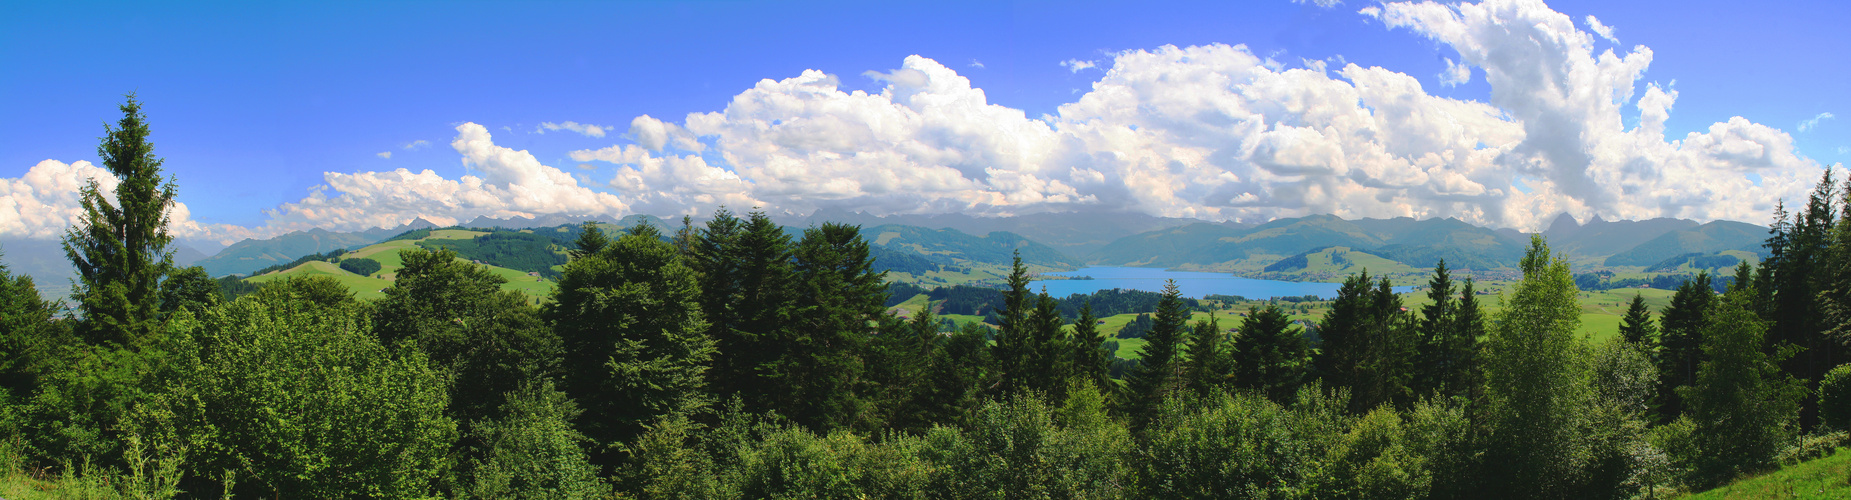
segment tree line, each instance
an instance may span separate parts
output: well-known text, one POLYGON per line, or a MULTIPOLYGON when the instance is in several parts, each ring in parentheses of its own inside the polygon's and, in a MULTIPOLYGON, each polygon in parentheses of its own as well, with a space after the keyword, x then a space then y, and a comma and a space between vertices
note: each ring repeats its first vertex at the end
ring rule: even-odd
POLYGON ((857 226, 822 224, 794 236, 757 211, 741 217, 723 209, 699 228, 686 219, 672 235, 645 224, 608 234, 591 226, 579 232, 550 299, 535 306, 493 273, 444 249, 406 249, 395 282, 378 301, 362 301, 329 277, 284 278, 231 299, 201 270, 173 266, 165 215, 177 188, 161 175, 138 104, 132 97, 99 149, 105 166, 122 181, 112 201, 92 183, 83 193, 85 213, 64 241, 79 278, 71 306, 39 297, 29 277, 0 273, 0 464, 112 489, 122 496, 653 498, 872 497, 913 498, 1329 498, 1624 497, 1715 485, 1843 442, 1851 384, 1840 335, 1851 323, 1851 214, 1830 172, 1800 214, 1779 213, 1762 267, 1738 266, 1735 285, 1719 296, 1703 274, 1685 283, 1657 317, 1637 297, 1617 337, 1597 344, 1581 338, 1579 294, 1567 261, 1536 236, 1521 262, 1522 276, 1488 313, 1470 279, 1455 283, 1441 260, 1427 285, 1427 305, 1408 309, 1386 279, 1352 275, 1313 328, 1297 325, 1275 304, 1259 305, 1239 319, 1189 321, 1192 308, 1172 284, 1156 299, 1138 364, 1115 371, 1094 307, 1082 302, 1070 321, 1059 299, 1030 291, 1027 271, 1017 257, 993 321, 944 332, 929 310, 904 321, 885 312, 890 290, 857 226))

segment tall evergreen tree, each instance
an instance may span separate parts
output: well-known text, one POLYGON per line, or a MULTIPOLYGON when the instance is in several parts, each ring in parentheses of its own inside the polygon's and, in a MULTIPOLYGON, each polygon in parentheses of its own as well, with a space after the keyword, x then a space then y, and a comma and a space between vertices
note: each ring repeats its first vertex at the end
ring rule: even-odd
POLYGON ((1179 356, 1188 339, 1186 324, 1189 314, 1185 309, 1175 280, 1169 280, 1164 287, 1152 327, 1145 337, 1146 343, 1141 352, 1140 363, 1131 374, 1127 382, 1127 397, 1130 403, 1129 411, 1134 427, 1140 429, 1154 417, 1162 401, 1178 388, 1183 364, 1179 356))
POLYGON ((1467 397, 1475 399, 1482 394, 1483 381, 1481 347, 1480 340, 1486 336, 1487 331, 1485 314, 1478 302, 1474 281, 1469 277, 1463 283, 1454 321, 1455 331, 1450 349, 1459 367, 1451 372, 1453 378, 1445 383, 1445 392, 1450 395, 1467 397))
MULTIPOLYGON (((860 235, 858 226, 829 223, 805 231, 794 252, 794 299, 788 325, 779 339, 782 355, 771 367, 775 393, 771 409, 815 430, 824 431, 849 425, 860 411, 852 387, 862 368, 858 355, 877 321, 884 316, 885 272, 874 272, 869 244, 860 235)), ((759 214, 754 214, 751 234, 757 232, 759 214)), ((764 311, 768 316, 778 311, 764 311)))
POLYGON ((762 212, 752 212, 747 220, 738 219, 722 208, 707 225, 694 252, 701 278, 702 306, 710 321, 709 336, 717 341, 719 350, 710 379, 716 392, 723 396, 739 394, 750 410, 759 411, 769 408, 781 390, 773 379, 773 363, 783 358, 789 345, 781 341, 792 309, 795 275, 792 270, 790 237, 762 212))
POLYGON ((1680 388, 1679 393, 1687 403, 1688 415, 1695 425, 1692 435, 1698 454, 1691 472, 1696 488, 1706 488, 1721 484, 1742 474, 1773 467, 1775 456, 1797 432, 1800 403, 1805 392, 1802 382, 1778 369, 1780 358, 1791 355, 1796 349, 1787 346, 1771 354, 1763 349, 1766 324, 1746 307, 1745 295, 1728 296, 1712 305, 1701 333, 1703 360, 1692 385, 1680 388))
POLYGON ((1275 402, 1285 404, 1294 398, 1308 371, 1309 353, 1302 329, 1293 325, 1286 313, 1275 303, 1269 303, 1265 308, 1252 308, 1242 322, 1233 343, 1233 352, 1235 359, 1235 386, 1258 391, 1275 402))
POLYGON ((1235 373, 1234 358, 1228 351, 1229 343, 1224 341, 1226 335, 1220 328, 1218 319, 1211 314, 1210 319, 1197 321, 1189 338, 1188 349, 1187 385, 1191 392, 1202 397, 1221 392, 1231 383, 1235 373))
POLYGON ((573 248, 569 250, 570 257, 576 259, 596 254, 611 243, 610 238, 593 221, 582 224, 579 236, 576 240, 573 248))
POLYGON ((1566 258, 1553 256, 1541 236, 1534 236, 1521 264, 1523 277, 1506 300, 1484 349, 1489 446, 1485 460, 1491 490, 1517 497, 1542 498, 1567 498, 1577 479, 1582 445, 1576 438, 1576 423, 1588 400, 1580 345, 1574 334, 1581 321, 1576 289, 1566 258))
POLYGON ((1090 381, 1096 389, 1110 393, 1116 384, 1110 377, 1110 369, 1113 353, 1105 348, 1106 335, 1097 328, 1098 319, 1094 314, 1090 300, 1083 304, 1075 321, 1071 340, 1069 345, 1074 379, 1090 381))
POLYGON ((1049 398, 1063 397, 1067 391, 1067 383, 1072 369, 1067 354, 1070 350, 1064 331, 1065 322, 1060 313, 1058 302, 1044 291, 1035 297, 1036 306, 1029 319, 1030 323, 1028 331, 1030 336, 1024 358, 1025 369, 1021 372, 1024 389, 1039 392, 1049 398))
MULTIPOLYGON (((1795 214, 1789 226, 1785 251, 1774 271, 1771 308, 1774 321, 1766 342, 1771 346, 1789 344, 1800 348, 1799 354, 1783 361, 1783 368, 1801 380, 1818 381, 1840 356, 1837 342, 1826 339, 1823 334, 1826 329, 1819 293, 1831 285, 1822 281, 1826 268, 1831 230, 1837 219, 1835 207, 1837 186, 1834 180, 1834 169, 1827 168, 1811 194, 1803 211, 1795 214)), ((1816 420, 1816 407, 1809 402, 1802 407, 1801 424, 1810 429, 1816 420)))
POLYGON ((1622 320, 1619 331, 1621 338, 1631 345, 1654 350, 1658 341, 1658 329, 1641 294, 1635 293, 1626 313, 1622 320))
POLYGON ((1716 301, 1708 273, 1700 272, 1695 278, 1684 282, 1674 294, 1671 303, 1662 312, 1660 322, 1661 326, 1659 360, 1660 385, 1658 407, 1662 421, 1674 420, 1686 410, 1677 388, 1693 385, 1702 359, 1702 330, 1709 321, 1708 314, 1716 301))
POLYGON ((1004 302, 1002 311, 998 312, 998 331, 996 335, 996 344, 993 350, 993 361, 1001 378, 999 389, 1002 394, 1015 394, 1027 389, 1025 382, 1030 368, 1029 357, 1033 355, 1033 346, 1029 323, 1031 306, 1027 272, 1018 251, 1014 254, 1011 274, 1007 280, 1008 289, 1004 291, 1004 302))
POLYGON ((1362 363, 1367 339, 1363 330, 1369 321, 1369 308, 1367 302, 1371 293, 1371 280, 1366 270, 1346 278, 1330 306, 1330 310, 1318 323, 1318 351, 1314 361, 1317 376, 1323 379, 1326 386, 1339 387, 1350 387, 1354 385, 1358 365, 1362 363))
POLYGON ((1420 340, 1418 345, 1419 361, 1415 386, 1416 392, 1424 394, 1443 392, 1443 388, 1452 377, 1451 372, 1460 368, 1452 348, 1455 343, 1453 337, 1458 334, 1456 325, 1457 305, 1453 296, 1453 285, 1443 259, 1436 264, 1433 277, 1429 280, 1427 294, 1430 303, 1422 307, 1419 330, 1420 340))
POLYGON ((159 317, 159 284, 173 266, 168 211, 174 204, 175 188, 172 181, 161 178, 162 159, 156 157, 140 102, 131 93, 120 109, 124 115, 114 127, 106 126, 107 135, 97 151, 105 168, 118 179, 114 200, 109 200, 95 179, 91 179, 80 191, 83 213, 62 239, 63 248, 78 272, 74 295, 81 313, 80 333, 92 343, 139 344, 156 331, 159 317))

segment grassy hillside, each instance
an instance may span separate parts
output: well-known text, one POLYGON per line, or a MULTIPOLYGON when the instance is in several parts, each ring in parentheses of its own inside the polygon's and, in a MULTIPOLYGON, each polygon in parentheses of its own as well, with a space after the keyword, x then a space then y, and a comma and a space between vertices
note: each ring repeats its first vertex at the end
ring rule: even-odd
POLYGON ((1718 220, 1692 228, 1663 234, 1624 252, 1613 255, 1605 260, 1607 266, 1649 266, 1677 256, 1694 253, 1706 254, 1730 250, 1739 250, 1758 253, 1768 236, 1767 229, 1757 225, 1739 222, 1718 220))
MULTIPOLYGON (((368 258, 381 263, 381 270, 371 276, 360 276, 342 269, 335 263, 320 261, 308 262, 290 269, 248 278, 247 282, 264 283, 289 277, 304 276, 331 276, 345 285, 361 299, 383 298, 382 289, 390 287, 397 271, 404 267, 398 251, 410 249, 422 249, 421 245, 470 240, 491 232, 485 231, 454 229, 442 229, 419 233, 419 239, 397 239, 370 245, 346 254, 344 258, 368 258)), ((530 275, 528 271, 524 271, 495 266, 486 266, 492 272, 509 280, 502 289, 519 291, 537 299, 550 293, 554 285, 553 281, 530 275)))
POLYGON ((317 228, 307 231, 299 231, 264 240, 247 239, 229 246, 215 255, 199 260, 195 264, 201 266, 213 277, 233 274, 247 274, 269 266, 284 264, 306 255, 367 245, 378 241, 360 233, 348 233, 332 232, 317 228))
POLYGON ((1682 496, 1677 498, 1691 500, 1753 499, 1840 499, 1851 498, 1851 449, 1839 448, 1832 455, 1800 463, 1761 475, 1738 480, 1728 485, 1710 490, 1682 496))

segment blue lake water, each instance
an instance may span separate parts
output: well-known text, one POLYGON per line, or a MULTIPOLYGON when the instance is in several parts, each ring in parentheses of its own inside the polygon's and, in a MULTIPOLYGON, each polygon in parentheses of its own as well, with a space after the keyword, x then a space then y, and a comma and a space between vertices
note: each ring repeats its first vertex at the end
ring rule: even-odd
MULTIPOLYGON (((1154 268, 1114 267, 1089 267, 1074 271, 1044 273, 1055 276, 1091 276, 1092 280, 1039 280, 1031 283, 1031 291, 1039 292, 1045 286, 1048 294, 1055 297, 1065 297, 1072 294, 1090 294, 1100 290, 1119 288, 1158 292, 1162 291, 1166 280, 1175 279, 1182 296, 1196 298, 1211 294, 1234 295, 1254 299, 1294 296, 1315 295, 1326 298, 1334 298, 1341 283, 1290 282, 1244 278, 1224 273, 1200 272, 1180 272, 1154 268)), ((1397 293, 1406 293, 1411 287, 1399 286, 1394 288, 1397 293)))

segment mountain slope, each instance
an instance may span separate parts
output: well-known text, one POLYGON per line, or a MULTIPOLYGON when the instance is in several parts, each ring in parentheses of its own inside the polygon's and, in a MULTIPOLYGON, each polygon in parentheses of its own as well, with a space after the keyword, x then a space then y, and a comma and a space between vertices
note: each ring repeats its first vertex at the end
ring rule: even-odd
POLYGON ((961 261, 1008 266, 1012 261, 1014 252, 1020 250, 1024 263, 1057 268, 1074 268, 1080 265, 1080 261, 1053 248, 1013 233, 1005 232, 993 232, 981 237, 972 235, 953 229, 930 229, 922 227, 891 224, 862 229, 861 233, 872 245, 899 252, 917 254, 931 261, 943 264, 956 264, 961 261))
POLYGON ((317 228, 306 231, 291 232, 274 238, 263 240, 246 239, 230 246, 213 256, 195 262, 214 277, 232 274, 246 274, 269 266, 288 263, 301 256, 335 250, 362 246, 376 242, 360 233, 338 233, 317 228))
POLYGON ((1578 224, 1574 218, 1562 213, 1543 234, 1553 250, 1564 252, 1577 256, 1587 257, 1610 256, 1624 252, 1659 236, 1675 231, 1692 229, 1698 226, 1697 222, 1685 219, 1659 218, 1641 221, 1605 221, 1596 216, 1585 224, 1578 224))
POLYGON ((1056 249, 1065 255, 1083 257, 1121 238, 1149 231, 1206 222, 1194 219, 1158 217, 1135 213, 1044 213, 1007 217, 980 217, 961 214, 917 215, 902 214, 879 216, 836 209, 821 209, 804 218, 782 221, 788 226, 805 227, 826 222, 835 222, 860 225, 865 229, 885 225, 902 225, 936 229, 949 228, 971 235, 1007 232, 1016 234, 1056 249))
POLYGON ((1298 218, 1280 219, 1247 229, 1202 223, 1124 237, 1092 254, 1089 259, 1092 264, 1157 267, 1201 266, 1235 267, 1237 263, 1265 265, 1274 261, 1330 247, 1344 247, 1418 267, 1429 267, 1444 257, 1452 267, 1485 269, 1510 266, 1521 257, 1524 244, 1495 230, 1474 226, 1455 219, 1416 220, 1411 218, 1345 220, 1331 215, 1314 215, 1298 218))
POLYGON ((1623 252, 1610 256, 1604 263, 1609 266, 1649 266, 1685 254, 1707 254, 1730 250, 1748 251, 1761 255, 1765 251, 1762 246, 1768 235, 1766 227, 1741 222, 1717 220, 1692 228, 1665 233, 1623 252))

